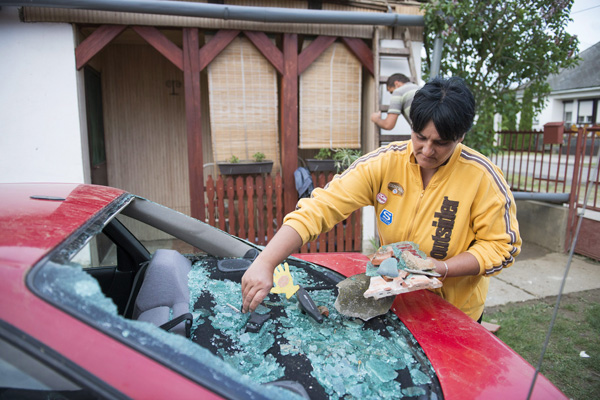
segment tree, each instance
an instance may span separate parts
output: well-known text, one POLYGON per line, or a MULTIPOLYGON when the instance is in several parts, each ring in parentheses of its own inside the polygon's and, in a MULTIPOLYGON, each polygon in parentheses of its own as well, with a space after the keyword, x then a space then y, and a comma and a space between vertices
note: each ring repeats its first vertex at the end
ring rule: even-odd
POLYGON ((477 108, 476 124, 465 139, 465 143, 485 153, 493 152, 493 118, 495 114, 514 115, 517 100, 513 93, 517 88, 526 86, 531 97, 534 114, 542 110, 551 87, 545 82, 550 75, 577 64, 576 50, 578 45, 577 37, 565 32, 573 0, 486 0, 433 0, 421 6, 425 13, 425 35, 426 65, 431 65, 434 40, 438 34, 444 39, 444 44, 440 72, 442 76, 460 76, 468 83, 474 95, 477 108))

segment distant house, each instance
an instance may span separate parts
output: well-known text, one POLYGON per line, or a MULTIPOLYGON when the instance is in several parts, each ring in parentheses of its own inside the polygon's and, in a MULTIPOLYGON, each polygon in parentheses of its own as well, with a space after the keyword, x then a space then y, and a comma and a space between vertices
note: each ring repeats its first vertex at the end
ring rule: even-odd
POLYGON ((559 73, 551 76, 548 80, 552 90, 546 107, 534 121, 533 129, 543 129, 544 124, 551 122, 564 121, 566 127, 600 124, 600 41, 593 46, 580 53, 581 61, 577 67, 563 70, 559 73))

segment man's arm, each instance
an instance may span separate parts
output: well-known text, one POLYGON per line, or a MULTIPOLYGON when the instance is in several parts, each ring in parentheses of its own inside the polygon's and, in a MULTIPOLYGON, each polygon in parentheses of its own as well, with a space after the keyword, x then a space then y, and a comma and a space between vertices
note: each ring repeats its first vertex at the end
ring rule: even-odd
POLYGON ((388 113, 386 118, 384 119, 381 118, 381 112, 374 112, 371 116, 371 121, 375 123, 379 128, 386 130, 390 130, 394 128, 396 124, 399 114, 388 113))

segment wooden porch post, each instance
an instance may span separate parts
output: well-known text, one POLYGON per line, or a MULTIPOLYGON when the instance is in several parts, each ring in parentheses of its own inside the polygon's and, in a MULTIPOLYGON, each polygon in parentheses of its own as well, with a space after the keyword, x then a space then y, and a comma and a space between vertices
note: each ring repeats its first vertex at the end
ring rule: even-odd
POLYGON ((281 123, 282 127, 282 174, 284 190, 284 212, 288 213, 294 210, 298 199, 297 191, 295 187, 294 172, 297 168, 298 164, 298 35, 285 33, 283 39, 283 63, 281 123))
POLYGON ((201 114, 200 77, 199 37, 197 28, 183 28, 183 63, 185 98, 188 153, 188 161, 190 194, 191 216, 205 222, 205 202, 203 170, 201 114))

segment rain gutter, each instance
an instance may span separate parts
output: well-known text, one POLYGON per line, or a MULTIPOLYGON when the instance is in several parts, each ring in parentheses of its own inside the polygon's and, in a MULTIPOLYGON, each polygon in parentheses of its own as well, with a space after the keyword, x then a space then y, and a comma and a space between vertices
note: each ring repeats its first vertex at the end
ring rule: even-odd
POLYGON ((240 20, 262 22, 292 23, 330 24, 401 26, 424 26, 424 17, 420 15, 389 13, 297 9, 288 8, 243 6, 201 3, 181 1, 147 0, 25 0, 18 1, 10 0, 0 0, 0 6, 13 6, 63 8, 118 12, 183 16, 221 19, 226 20, 240 20))

